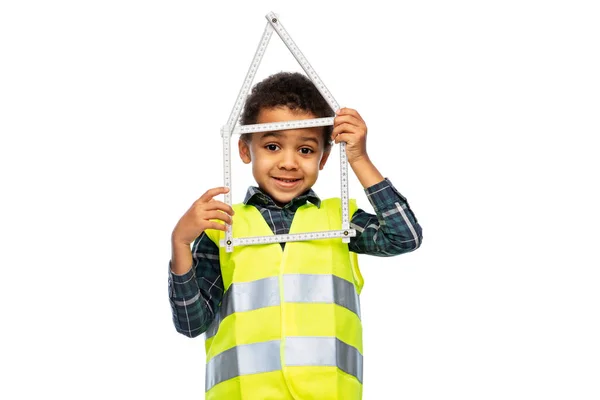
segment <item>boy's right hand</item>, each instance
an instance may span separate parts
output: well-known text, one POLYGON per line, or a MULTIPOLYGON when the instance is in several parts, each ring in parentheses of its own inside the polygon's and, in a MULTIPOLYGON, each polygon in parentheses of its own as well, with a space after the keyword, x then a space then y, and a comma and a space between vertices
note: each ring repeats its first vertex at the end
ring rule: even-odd
POLYGON ((196 200, 181 218, 174 229, 172 235, 172 239, 173 243, 184 244, 188 246, 206 229, 215 229, 225 231, 227 226, 214 220, 222 221, 226 224, 231 224, 234 212, 231 206, 223 202, 212 199, 217 195, 226 193, 230 190, 226 187, 218 187, 209 190, 196 200))

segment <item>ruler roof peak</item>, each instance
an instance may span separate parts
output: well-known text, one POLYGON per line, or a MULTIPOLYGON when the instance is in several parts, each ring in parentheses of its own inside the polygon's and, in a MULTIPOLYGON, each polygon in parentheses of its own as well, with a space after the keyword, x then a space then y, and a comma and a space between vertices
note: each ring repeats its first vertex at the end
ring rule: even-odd
MULTIPOLYGON (((333 111, 337 111, 339 106, 314 69, 283 26, 278 15, 273 12, 269 12, 265 17, 267 20, 267 24, 245 78, 227 122, 222 129, 222 135, 228 134, 230 136, 235 133, 246 133, 277 129, 269 124, 256 124, 246 130, 245 126, 238 125, 238 121, 259 66, 270 41, 273 31, 278 35, 320 93, 333 111)), ((327 119, 320 118, 319 125, 308 125, 303 127, 313 126, 318 126, 333 125, 333 118, 327 119)), ((298 121, 287 121, 295 123, 287 126, 289 127, 302 127, 298 125, 298 121)))

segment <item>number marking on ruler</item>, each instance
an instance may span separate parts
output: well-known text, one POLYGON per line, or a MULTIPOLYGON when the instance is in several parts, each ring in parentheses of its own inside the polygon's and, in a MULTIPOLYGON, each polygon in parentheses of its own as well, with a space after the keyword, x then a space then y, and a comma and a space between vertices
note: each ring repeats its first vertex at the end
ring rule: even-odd
MULTIPOLYGON (((231 130, 229 126, 225 126, 221 128, 221 133, 223 144, 223 155, 224 177, 224 186, 230 189, 228 192, 224 194, 225 203, 231 206, 232 202, 232 198, 231 195, 232 191, 231 166, 231 148, 230 141, 231 143, 231 138, 230 134, 231 130)), ((232 230, 231 225, 227 224, 225 233, 227 241, 227 243, 231 243, 232 237, 232 230)), ((229 252, 233 251, 233 247, 231 245, 227 245, 226 251, 229 252)))
POLYGON ((324 239, 352 237, 356 236, 356 232, 353 228, 346 230, 312 232, 293 234, 277 235, 265 236, 247 237, 233 238, 230 244, 226 239, 220 239, 220 246, 223 247, 229 245, 233 246, 248 245, 256 245, 276 243, 297 241, 320 240, 324 239))
POLYGON ((285 121, 269 123, 245 125, 234 128, 233 134, 240 133, 238 134, 261 132, 273 131, 291 129, 326 126, 333 125, 334 121, 334 117, 330 117, 326 118, 322 118, 299 120, 285 121))

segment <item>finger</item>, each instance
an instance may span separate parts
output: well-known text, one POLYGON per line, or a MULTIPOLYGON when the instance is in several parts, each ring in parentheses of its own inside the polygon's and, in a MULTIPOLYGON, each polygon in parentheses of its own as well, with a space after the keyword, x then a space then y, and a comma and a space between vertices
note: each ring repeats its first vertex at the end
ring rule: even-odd
POLYGON ((344 123, 349 123, 358 126, 364 125, 363 124, 362 120, 361 120, 356 117, 352 115, 343 115, 339 116, 334 117, 334 126, 344 123))
POLYGON ((332 134, 332 139, 335 139, 336 136, 343 133, 351 133, 356 134, 362 131, 359 127, 358 127, 349 123, 343 123, 339 125, 338 125, 333 129, 332 134))
POLYGON ((221 201, 213 199, 207 203, 203 204, 202 207, 205 210, 219 210, 224 212, 228 214, 229 215, 234 215, 235 213, 232 207, 229 205, 221 201))
POLYGON ((209 201, 214 197, 220 194, 228 193, 229 189, 230 188, 224 187, 218 187, 207 190, 198 200, 198 201, 204 202, 208 202, 209 201))
POLYGON ((224 212, 217 210, 208 210, 210 211, 205 211, 202 216, 202 219, 208 220, 212 220, 221 221, 227 224, 231 225, 233 220, 231 216, 224 212))
POLYGON ((335 143, 338 144, 341 142, 351 143, 355 137, 355 135, 351 133, 339 133, 334 140, 335 143))
POLYGON ((336 114, 339 115, 350 115, 354 116, 359 119, 362 120, 362 118, 358 112, 354 109, 345 107, 339 109, 336 114))
POLYGON ((226 231, 227 227, 226 225, 215 221, 208 221, 205 229, 212 229, 217 230, 226 231))

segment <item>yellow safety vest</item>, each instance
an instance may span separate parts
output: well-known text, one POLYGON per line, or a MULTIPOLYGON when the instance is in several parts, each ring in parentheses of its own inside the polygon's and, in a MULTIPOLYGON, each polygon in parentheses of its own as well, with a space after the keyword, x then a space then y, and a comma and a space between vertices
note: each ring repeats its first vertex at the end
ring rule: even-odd
MULTIPOLYGON (((224 295, 220 310, 206 333, 206 399, 232 400, 305 399, 332 400, 360 400, 362 396, 362 331, 359 296, 363 283, 356 256, 340 238, 300 242, 287 242, 283 251, 279 243, 234 247, 234 252, 228 253, 221 246, 219 255, 224 287, 224 295)), ((308 202, 296 211, 289 233, 337 230, 341 228, 341 210, 340 199, 328 199, 321 202, 320 208, 308 202)), ((234 206, 233 237, 274 235, 256 207, 239 204, 234 206)), ((224 236, 224 231, 206 230, 207 234, 216 245, 224 236)), ((350 203, 351 216, 357 209, 353 199, 350 203)))

